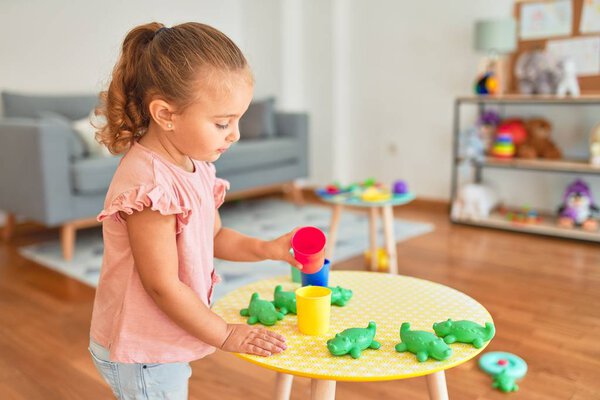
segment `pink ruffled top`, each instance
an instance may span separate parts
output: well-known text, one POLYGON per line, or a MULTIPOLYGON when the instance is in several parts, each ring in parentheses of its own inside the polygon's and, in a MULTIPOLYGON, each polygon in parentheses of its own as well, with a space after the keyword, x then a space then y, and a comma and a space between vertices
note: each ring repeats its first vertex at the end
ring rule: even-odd
POLYGON ((175 165, 138 143, 134 144, 121 161, 110 185, 102 212, 98 216, 98 220, 103 222, 104 254, 100 278, 95 298, 90 334, 93 340, 110 350, 111 361, 130 363, 148 363, 187 362, 201 358, 213 352, 214 348, 191 335, 177 325, 161 311, 144 289, 135 266, 128 238, 126 223, 120 216, 119 212, 130 214, 148 207, 165 215, 174 215, 176 219, 176 238, 179 266, 179 279, 195 291, 201 300, 210 307, 213 288, 218 281, 213 265, 213 245, 216 210, 223 202, 229 183, 215 176, 215 168, 211 163, 194 161, 195 172, 188 172, 175 165))

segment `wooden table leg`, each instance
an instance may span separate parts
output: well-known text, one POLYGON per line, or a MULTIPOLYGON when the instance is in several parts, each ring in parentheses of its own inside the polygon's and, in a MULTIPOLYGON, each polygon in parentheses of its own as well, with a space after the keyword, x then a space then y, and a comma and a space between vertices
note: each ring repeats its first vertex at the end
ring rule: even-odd
POLYGON ((336 381, 332 380, 327 380, 311 379, 311 400, 335 400, 336 381))
POLYGON ((386 250, 389 257, 389 272, 392 274, 398 274, 398 264, 396 248, 396 244, 394 228, 394 224, 393 207, 390 205, 385 205, 383 208, 383 222, 385 234, 385 238, 386 250))
POLYGON ((293 375, 277 372, 276 375, 274 400, 289 400, 293 381, 293 375))
POLYGON ((328 236, 327 244, 326 257, 328 259, 333 263, 333 257, 337 235, 337 231, 339 226, 339 222, 341 214, 343 207, 344 206, 340 204, 335 204, 333 210, 332 217, 329 231, 328 236))
POLYGON ((16 225, 16 218, 15 214, 11 213, 7 213, 6 216, 4 228, 2 234, 3 240, 7 242, 12 239, 16 225))
POLYGON ((378 271, 378 259, 377 255, 378 251, 377 241, 378 237, 377 232, 378 207, 371 207, 370 210, 369 220, 370 234, 370 248, 371 256, 370 271, 378 271))
POLYGON ((426 378, 429 394, 431 400, 447 400, 449 399, 448 395, 445 374, 443 370, 426 376, 426 378))

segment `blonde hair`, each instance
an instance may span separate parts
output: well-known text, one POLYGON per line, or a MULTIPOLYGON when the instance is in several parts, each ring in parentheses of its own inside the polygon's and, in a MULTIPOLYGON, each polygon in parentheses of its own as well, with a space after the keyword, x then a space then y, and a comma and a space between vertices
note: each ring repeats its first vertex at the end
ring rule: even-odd
POLYGON ((148 109, 150 101, 157 96, 176 105, 178 113, 194 102, 197 95, 197 87, 194 83, 198 81, 199 73, 208 78, 214 72, 233 72, 246 70, 251 80, 251 74, 246 58, 233 41, 220 31, 205 24, 190 22, 167 28, 161 23, 153 22, 138 26, 128 33, 124 40, 120 57, 113 70, 110 84, 107 90, 100 93, 100 104, 96 110, 96 115, 106 118, 104 125, 97 128, 96 139, 108 147, 111 153, 118 154, 128 150, 135 138, 144 134, 148 127, 151 119, 148 109))

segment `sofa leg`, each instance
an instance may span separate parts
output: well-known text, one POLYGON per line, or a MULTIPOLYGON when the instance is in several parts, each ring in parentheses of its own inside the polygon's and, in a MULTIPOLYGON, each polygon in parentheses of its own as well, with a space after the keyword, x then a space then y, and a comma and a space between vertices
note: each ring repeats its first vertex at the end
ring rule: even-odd
POLYGON ((2 234, 2 239, 6 242, 10 241, 13 236, 16 225, 16 218, 15 214, 11 213, 7 213, 9 214, 6 214, 6 218, 5 223, 2 234))
POLYGON ((71 261, 73 257, 75 244, 76 234, 76 229, 75 224, 71 223, 65 223, 61 228, 60 235, 63 257, 65 261, 71 261))

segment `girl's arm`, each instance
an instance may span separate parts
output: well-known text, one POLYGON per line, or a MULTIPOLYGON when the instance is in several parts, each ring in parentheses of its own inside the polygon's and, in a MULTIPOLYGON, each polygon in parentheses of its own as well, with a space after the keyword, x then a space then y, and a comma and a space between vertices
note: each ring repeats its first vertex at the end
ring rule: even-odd
POLYGON ((285 347, 285 337, 268 330, 251 327, 245 324, 228 324, 204 304, 193 290, 178 279, 178 256, 176 242, 176 216, 165 216, 146 207, 145 210, 128 215, 120 214, 126 218, 128 234, 136 268, 146 291, 161 310, 177 324, 192 335, 206 343, 226 351, 239 352, 266 356, 283 351, 285 347))
POLYGON ((217 209, 215 221, 214 256, 220 259, 232 261, 259 261, 267 259, 274 260, 281 260, 286 262, 301 270, 303 266, 289 253, 291 238, 295 231, 294 230, 278 238, 271 241, 264 241, 256 238, 250 237, 231 229, 222 227, 220 216, 217 209))

